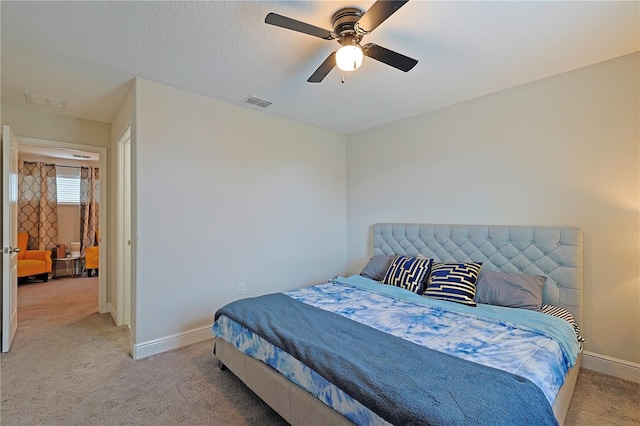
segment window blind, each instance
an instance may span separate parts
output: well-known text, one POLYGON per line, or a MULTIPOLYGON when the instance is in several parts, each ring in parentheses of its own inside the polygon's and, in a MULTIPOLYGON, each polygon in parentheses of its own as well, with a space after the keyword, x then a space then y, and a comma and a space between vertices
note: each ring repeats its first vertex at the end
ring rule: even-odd
POLYGON ((80 169, 76 167, 56 166, 57 192, 57 198, 58 204, 72 204, 79 205, 80 201, 80 169))

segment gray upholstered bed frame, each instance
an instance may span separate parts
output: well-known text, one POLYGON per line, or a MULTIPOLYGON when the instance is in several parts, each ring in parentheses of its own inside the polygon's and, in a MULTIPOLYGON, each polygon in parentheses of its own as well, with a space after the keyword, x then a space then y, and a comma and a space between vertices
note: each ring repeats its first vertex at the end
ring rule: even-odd
MULTIPOLYGON (((414 224, 389 224, 374 224, 372 231, 373 254, 421 254, 442 261, 466 261, 483 262, 483 269, 548 276, 543 293, 543 302, 564 307, 574 315, 578 324, 582 324, 582 234, 579 228, 565 227, 414 224)), ((216 339, 216 356, 251 389, 286 420, 293 425, 328 425, 351 424, 351 422, 301 388, 294 384, 267 365, 244 354, 222 339, 216 339)), ((553 406, 554 413, 560 424, 564 423, 577 378, 581 360, 581 354, 574 367, 570 370, 553 406)))
POLYGON ((580 228, 568 227, 474 225, 396 224, 388 224, 374 224, 373 229, 373 254, 402 254, 415 255, 420 254, 444 262, 483 262, 482 270, 495 270, 545 276, 547 277, 543 291, 543 303, 564 307, 572 313, 578 324, 582 324, 582 234, 580 228))

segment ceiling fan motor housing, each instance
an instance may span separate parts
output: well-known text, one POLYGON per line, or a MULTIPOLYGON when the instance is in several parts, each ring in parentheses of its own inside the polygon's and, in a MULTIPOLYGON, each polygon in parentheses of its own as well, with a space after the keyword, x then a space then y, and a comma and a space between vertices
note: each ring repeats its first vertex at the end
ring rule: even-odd
POLYGON ((351 7, 338 10, 332 17, 332 22, 334 30, 340 44, 351 44, 354 37, 357 44, 359 42, 362 36, 356 32, 355 25, 365 12, 362 9, 351 7))

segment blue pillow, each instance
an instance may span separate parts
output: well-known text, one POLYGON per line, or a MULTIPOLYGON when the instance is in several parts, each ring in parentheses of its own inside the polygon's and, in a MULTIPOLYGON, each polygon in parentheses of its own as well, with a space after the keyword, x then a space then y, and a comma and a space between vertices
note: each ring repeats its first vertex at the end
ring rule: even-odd
POLYGON ((431 298, 455 302, 470 306, 476 306, 474 299, 476 291, 476 284, 482 263, 433 263, 427 287, 423 295, 431 298))
POLYGON ((429 258, 419 258, 401 255, 396 255, 393 259, 383 279, 382 283, 400 287, 411 291, 418 294, 422 293, 425 280, 429 273, 433 260, 429 258))

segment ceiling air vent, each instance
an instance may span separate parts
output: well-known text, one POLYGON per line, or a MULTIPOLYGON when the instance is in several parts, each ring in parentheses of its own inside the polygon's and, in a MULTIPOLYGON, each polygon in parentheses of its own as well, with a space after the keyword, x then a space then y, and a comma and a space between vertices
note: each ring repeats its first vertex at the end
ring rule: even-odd
POLYGON ((247 98, 243 99, 243 102, 252 105, 258 106, 264 108, 268 107, 273 104, 272 103, 272 102, 267 100, 252 96, 248 96, 247 98))
POLYGON ((27 93, 25 91, 24 95, 27 102, 30 103, 43 106, 66 109, 67 105, 67 101, 65 100, 48 97, 27 93))

